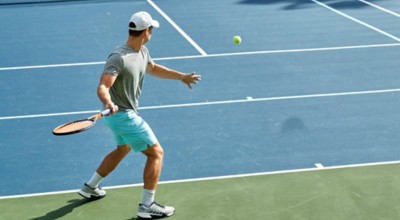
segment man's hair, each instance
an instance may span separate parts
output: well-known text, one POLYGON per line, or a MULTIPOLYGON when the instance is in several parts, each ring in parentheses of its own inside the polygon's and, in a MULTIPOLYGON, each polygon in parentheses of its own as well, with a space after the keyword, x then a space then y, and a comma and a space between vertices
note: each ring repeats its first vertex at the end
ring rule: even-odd
MULTIPOLYGON (((141 35, 142 34, 144 30, 138 31, 131 30, 129 29, 129 36, 137 37, 141 35)), ((137 26, 132 22, 129 23, 129 28, 135 28, 137 26)))

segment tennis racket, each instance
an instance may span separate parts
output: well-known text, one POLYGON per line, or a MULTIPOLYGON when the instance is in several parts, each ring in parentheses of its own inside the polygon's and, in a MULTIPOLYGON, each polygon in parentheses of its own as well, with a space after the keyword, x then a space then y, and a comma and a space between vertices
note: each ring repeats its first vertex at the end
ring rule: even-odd
POLYGON ((68 135, 78 133, 87 130, 93 126, 94 126, 97 120, 101 118, 101 117, 110 113, 110 109, 107 109, 103 111, 88 118, 74 121, 67 123, 61 125, 55 128, 52 132, 55 135, 60 135, 58 136, 64 135, 68 135))

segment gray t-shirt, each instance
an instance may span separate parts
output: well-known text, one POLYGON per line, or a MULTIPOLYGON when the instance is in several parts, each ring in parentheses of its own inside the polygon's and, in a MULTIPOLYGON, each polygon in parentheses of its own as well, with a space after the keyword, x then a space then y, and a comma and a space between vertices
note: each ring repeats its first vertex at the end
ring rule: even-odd
POLYGON ((134 110, 138 114, 139 98, 141 92, 146 69, 149 63, 154 63, 149 53, 148 49, 144 46, 142 48, 139 52, 134 51, 134 50, 126 44, 116 48, 109 56, 106 62, 104 69, 103 74, 111 74, 118 77, 110 89, 111 100, 118 106, 120 111, 134 110))

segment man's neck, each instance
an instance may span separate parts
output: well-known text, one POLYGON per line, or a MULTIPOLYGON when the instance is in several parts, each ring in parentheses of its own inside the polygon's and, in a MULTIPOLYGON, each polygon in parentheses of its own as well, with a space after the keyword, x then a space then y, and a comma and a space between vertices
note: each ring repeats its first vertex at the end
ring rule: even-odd
POLYGON ((129 46, 135 51, 140 51, 142 48, 144 44, 143 39, 139 37, 140 38, 134 38, 136 37, 129 36, 127 42, 128 46, 129 46))

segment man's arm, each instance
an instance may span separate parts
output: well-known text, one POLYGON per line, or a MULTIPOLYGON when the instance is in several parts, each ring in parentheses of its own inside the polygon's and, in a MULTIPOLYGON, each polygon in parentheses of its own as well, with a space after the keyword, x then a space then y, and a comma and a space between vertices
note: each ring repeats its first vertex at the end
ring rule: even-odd
POLYGON ((107 74, 102 74, 99 85, 97 90, 97 94, 99 98, 103 104, 105 109, 110 109, 112 114, 118 111, 118 106, 117 106, 112 102, 111 97, 109 91, 111 87, 114 83, 117 77, 113 75, 107 74))
POLYGON ((197 75, 194 73, 190 74, 186 74, 173 70, 161 65, 149 63, 147 68, 147 72, 157 77, 167 79, 172 79, 179 80, 186 84, 191 90, 191 84, 197 84, 201 79, 201 75, 197 75))

